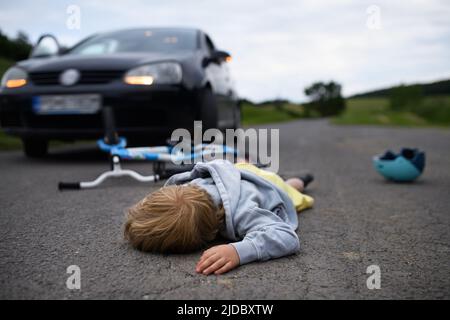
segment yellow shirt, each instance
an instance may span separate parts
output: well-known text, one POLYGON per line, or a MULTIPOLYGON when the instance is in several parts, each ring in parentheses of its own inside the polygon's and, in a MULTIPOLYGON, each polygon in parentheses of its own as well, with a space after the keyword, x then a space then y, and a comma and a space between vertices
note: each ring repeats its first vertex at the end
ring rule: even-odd
POLYGON ((252 164, 243 162, 241 163, 236 163, 235 166, 239 169, 243 169, 251 172, 269 181, 288 194, 288 195, 293 202, 297 212, 313 207, 314 199, 307 195, 303 194, 291 186, 284 182, 282 178, 276 174, 272 172, 261 169, 257 167, 252 164))

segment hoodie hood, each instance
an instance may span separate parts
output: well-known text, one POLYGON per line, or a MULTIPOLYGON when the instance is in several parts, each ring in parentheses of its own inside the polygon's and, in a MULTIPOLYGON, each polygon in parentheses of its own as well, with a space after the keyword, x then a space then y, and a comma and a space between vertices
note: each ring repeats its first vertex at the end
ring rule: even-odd
POLYGON ((261 216, 257 216, 249 221, 249 212, 255 211, 256 208, 263 209, 258 211, 263 215, 269 215, 277 221, 282 221, 288 225, 290 229, 295 230, 298 226, 298 220, 296 211, 292 201, 287 194, 273 184, 249 171, 237 169, 231 162, 224 160, 216 160, 206 163, 201 163, 196 164, 192 171, 179 174, 173 176, 166 182, 165 186, 192 183, 201 187, 210 194, 216 205, 221 202, 224 208, 225 214, 225 230, 222 231, 222 235, 231 240, 241 240, 252 226, 254 222, 255 224, 261 216))

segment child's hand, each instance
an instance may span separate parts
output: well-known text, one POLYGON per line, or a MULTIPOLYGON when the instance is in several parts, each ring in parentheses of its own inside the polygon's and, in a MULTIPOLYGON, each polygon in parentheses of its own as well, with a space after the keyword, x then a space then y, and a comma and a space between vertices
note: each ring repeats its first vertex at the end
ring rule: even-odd
POLYGON ((238 266, 240 262, 238 254, 236 250, 232 245, 228 244, 229 245, 220 245, 212 247, 204 252, 196 266, 196 270, 198 273, 202 273, 206 275, 213 273, 217 275, 222 274, 231 270, 238 266))

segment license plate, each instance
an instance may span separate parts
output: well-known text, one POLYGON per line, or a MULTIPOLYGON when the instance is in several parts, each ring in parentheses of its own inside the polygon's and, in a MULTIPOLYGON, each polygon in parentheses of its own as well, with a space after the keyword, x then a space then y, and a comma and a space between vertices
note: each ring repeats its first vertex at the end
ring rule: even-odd
POLYGON ((46 95, 33 97, 32 102, 32 106, 34 113, 42 115, 74 114, 93 114, 99 111, 101 107, 101 96, 98 94, 78 94, 76 95, 46 95))

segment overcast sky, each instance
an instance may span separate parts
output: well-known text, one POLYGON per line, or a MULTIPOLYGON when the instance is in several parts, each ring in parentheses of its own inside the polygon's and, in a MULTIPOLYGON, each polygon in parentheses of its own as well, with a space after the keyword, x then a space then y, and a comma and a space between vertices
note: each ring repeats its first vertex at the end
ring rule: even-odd
POLYGON ((162 1, 136 0, 117 1, 83 0, 62 1, 0 0, 0 29, 9 35, 16 35, 18 30, 24 30, 34 42, 41 33, 53 32, 65 45, 70 45, 95 32, 127 27, 158 26, 181 26, 198 27, 208 32, 219 48, 229 51, 233 56, 231 67, 240 96, 259 101, 278 97, 301 101, 305 99, 303 88, 314 81, 327 81, 331 79, 340 82, 346 95, 401 83, 409 83, 450 78, 450 0, 426 0, 357 1, 279 0, 268 1, 258 0, 166 0, 162 1), (81 11, 81 28, 72 30, 66 27, 68 5, 78 5, 81 11))

